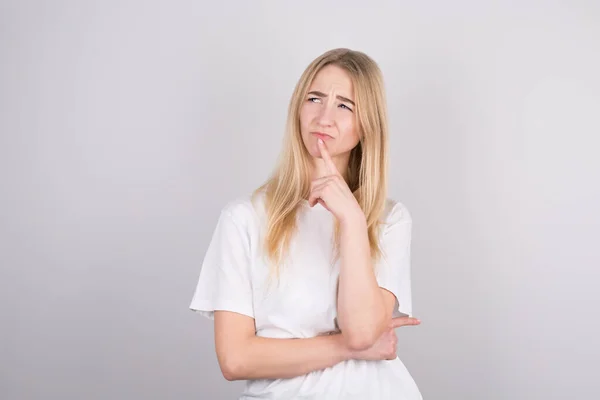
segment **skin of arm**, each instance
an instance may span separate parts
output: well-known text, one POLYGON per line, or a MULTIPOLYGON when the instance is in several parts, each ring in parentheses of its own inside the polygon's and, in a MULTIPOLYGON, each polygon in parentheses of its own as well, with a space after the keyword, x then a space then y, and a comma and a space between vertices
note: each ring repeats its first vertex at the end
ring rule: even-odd
POLYGON ((320 138, 318 144, 325 176, 312 180, 308 203, 312 206, 318 202, 324 205, 340 222, 340 268, 337 299, 337 312, 338 324, 348 347, 352 350, 359 351, 369 348, 385 330, 392 316, 396 298, 391 292, 379 287, 372 265, 366 217, 344 178, 337 168, 324 142, 320 138))
POLYGON ((394 329, 402 326, 417 325, 421 322, 415 318, 402 317, 393 319, 372 347, 361 351, 355 351, 348 348, 342 333, 338 332, 312 338, 282 339, 258 337, 255 331, 254 318, 228 311, 215 311, 215 338, 218 361, 224 377, 228 380, 271 379, 280 379, 291 378, 327 368, 349 359, 364 360, 392 360, 397 357, 396 352, 397 339, 394 329))
POLYGON ((214 317, 215 327, 215 343, 218 361, 224 377, 228 380, 269 379, 290 378, 330 367, 338 363, 359 356, 346 347, 343 338, 340 333, 303 339, 281 339, 258 337, 255 331, 254 319, 244 315, 226 311, 215 311, 214 317))
POLYGON ((388 325, 391 319, 396 300, 395 296, 387 290, 379 287, 373 270, 366 223, 364 214, 358 213, 357 214, 340 220, 340 268, 337 309, 338 317, 338 324, 350 349, 357 351, 363 350, 372 346, 388 325))

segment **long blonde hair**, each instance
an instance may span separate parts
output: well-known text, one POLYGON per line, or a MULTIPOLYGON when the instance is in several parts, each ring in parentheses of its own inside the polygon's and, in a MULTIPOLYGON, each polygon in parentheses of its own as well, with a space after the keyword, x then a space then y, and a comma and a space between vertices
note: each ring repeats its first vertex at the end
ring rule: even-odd
MULTIPOLYGON (((296 227, 296 216, 302 200, 308 197, 310 188, 310 155, 304 145, 301 135, 299 115, 301 108, 313 79, 323 67, 333 64, 345 70, 351 78, 354 89, 356 117, 360 140, 356 147, 351 150, 347 173, 349 186, 366 217, 372 259, 376 261, 382 255, 378 243, 378 237, 380 218, 385 208, 387 193, 388 133, 387 109, 382 74, 376 62, 362 52, 341 48, 328 51, 313 60, 300 77, 290 100, 283 148, 276 167, 270 178, 253 193, 253 198, 262 192, 264 194, 267 217, 266 233, 263 242, 265 254, 270 262, 271 275, 279 276, 279 266, 285 257, 296 227)), ((336 259, 339 254, 339 224, 336 220, 334 243, 336 259)))

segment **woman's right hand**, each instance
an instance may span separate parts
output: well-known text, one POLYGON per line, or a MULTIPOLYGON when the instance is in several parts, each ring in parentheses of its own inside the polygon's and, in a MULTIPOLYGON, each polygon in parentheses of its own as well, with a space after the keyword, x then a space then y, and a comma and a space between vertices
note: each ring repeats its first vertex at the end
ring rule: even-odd
POLYGON ((389 326, 371 347, 365 350, 354 352, 352 358, 362 360, 394 360, 397 356, 397 338, 394 329, 403 326, 412 326, 421 324, 418 319, 411 317, 399 317, 392 319, 389 326))

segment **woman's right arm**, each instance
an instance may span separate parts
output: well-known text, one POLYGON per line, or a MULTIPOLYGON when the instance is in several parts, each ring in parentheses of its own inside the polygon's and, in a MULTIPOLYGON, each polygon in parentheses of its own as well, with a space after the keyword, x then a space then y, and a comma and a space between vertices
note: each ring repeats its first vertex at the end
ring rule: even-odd
POLYGON ((225 311, 214 311, 215 341, 217 356, 223 375, 228 380, 271 379, 291 378, 333 366, 340 362, 351 359, 366 359, 375 360, 392 359, 396 357, 396 339, 394 328, 404 325, 413 325, 411 318, 398 318, 393 320, 389 330, 384 333, 373 347, 364 351, 356 352, 348 349, 341 333, 302 339, 282 339, 258 337, 255 333, 254 319, 241 314, 225 311))
POLYGON ((258 337, 255 333, 254 319, 244 315, 226 311, 215 311, 214 315, 215 327, 215 341, 217 356, 223 375, 228 380, 267 379, 290 378, 329 367, 350 358, 350 352, 345 348, 340 334, 335 334, 305 339, 281 339, 258 337))

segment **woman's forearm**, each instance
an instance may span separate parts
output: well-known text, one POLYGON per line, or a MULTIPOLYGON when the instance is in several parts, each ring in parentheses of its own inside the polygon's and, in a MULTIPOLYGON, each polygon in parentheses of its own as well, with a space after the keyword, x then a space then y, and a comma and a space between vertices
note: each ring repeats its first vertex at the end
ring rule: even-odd
POLYGON ((340 269, 337 310, 338 314, 338 325, 343 333, 349 347, 354 350, 364 349, 372 345, 385 327, 385 303, 374 273, 372 265, 368 233, 364 216, 341 221, 340 240, 340 269))
POLYGON ((341 333, 302 339, 285 339, 267 338, 255 336, 248 338, 236 356, 234 363, 223 370, 225 377, 229 380, 276 379, 291 378, 333 366, 338 363, 352 358, 353 354, 345 345, 341 333))

